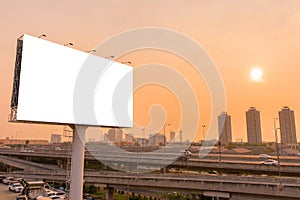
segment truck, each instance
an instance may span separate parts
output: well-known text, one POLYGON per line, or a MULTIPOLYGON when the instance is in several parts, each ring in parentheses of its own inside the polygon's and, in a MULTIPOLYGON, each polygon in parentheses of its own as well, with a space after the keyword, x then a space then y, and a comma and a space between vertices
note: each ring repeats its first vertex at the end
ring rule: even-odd
POLYGON ((16 200, 23 199, 21 200, 25 199, 28 200, 35 199, 40 196, 46 195, 46 193, 47 183, 46 183, 42 181, 33 181, 29 182, 25 181, 25 185, 23 191, 22 189, 22 194, 17 196, 16 199, 16 200))

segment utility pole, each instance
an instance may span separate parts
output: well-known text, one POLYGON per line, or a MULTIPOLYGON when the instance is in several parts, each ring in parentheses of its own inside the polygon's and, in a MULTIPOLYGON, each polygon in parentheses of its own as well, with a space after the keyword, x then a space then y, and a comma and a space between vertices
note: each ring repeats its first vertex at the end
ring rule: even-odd
POLYGON ((280 159, 279 152, 278 137, 277 130, 281 128, 277 128, 276 125, 276 120, 278 120, 278 118, 274 118, 274 130, 275 134, 276 148, 277 157, 278 165, 278 172, 280 184, 280 188, 282 186, 281 175, 280 159))

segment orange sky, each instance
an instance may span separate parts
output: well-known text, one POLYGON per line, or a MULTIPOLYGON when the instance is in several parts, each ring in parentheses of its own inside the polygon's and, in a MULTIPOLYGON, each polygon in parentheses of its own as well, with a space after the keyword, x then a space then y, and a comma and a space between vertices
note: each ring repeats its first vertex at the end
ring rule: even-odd
MULTIPOLYGON (((95 0, 78 3, 71 1, 31 1, 3 0, 0 6, 0 42, 0 87, 1 95, 0 108, 1 112, 0 121, 0 138, 7 137, 49 139, 50 133, 57 129, 60 133, 63 129, 58 126, 53 126, 21 124, 10 124, 6 122, 8 118, 15 56, 16 38, 25 33, 36 35, 43 33, 47 34, 47 39, 62 44, 69 42, 75 43, 74 48, 81 50, 87 50, 92 49, 98 44, 114 34, 135 28, 152 26, 176 30, 192 38, 204 47, 218 67, 223 79, 227 98, 227 111, 232 117, 233 140, 240 138, 246 139, 246 133, 245 112, 250 106, 254 106, 261 111, 261 117, 263 140, 274 141, 273 126, 273 120, 281 106, 288 105, 295 113, 298 141, 300 140, 300 103, 298 99, 300 95, 299 83, 300 65, 300 0, 288 1, 275 0, 213 1, 179 1, 175 0, 163 1, 154 0, 150 1, 142 1, 138 0, 126 1, 121 0, 103 1, 95 0), (250 69, 256 66, 260 66, 264 73, 262 82, 254 82, 249 79, 250 69)), ((178 69, 186 64, 173 56, 160 52, 133 52, 121 58, 132 61, 135 66, 150 62, 163 63, 178 69)), ((136 114, 135 119, 142 126, 149 121, 147 110, 151 102, 163 101, 162 104, 167 105, 166 99, 173 99, 168 92, 164 92, 160 89, 153 90, 163 98, 151 99, 146 102, 142 101, 143 97, 150 97, 149 88, 143 92, 142 89, 136 93, 136 104, 142 108, 141 112, 136 114)), ((197 92, 197 98, 207 95, 203 81, 192 74, 192 73, 181 71, 187 74, 197 92)), ((208 123, 208 99, 200 103, 201 110, 204 114, 199 126, 204 123, 208 123)), ((175 130, 178 119, 174 110, 165 106, 169 113, 168 121, 173 124, 169 129, 175 130)), ((200 132, 197 139, 202 139, 200 132)))

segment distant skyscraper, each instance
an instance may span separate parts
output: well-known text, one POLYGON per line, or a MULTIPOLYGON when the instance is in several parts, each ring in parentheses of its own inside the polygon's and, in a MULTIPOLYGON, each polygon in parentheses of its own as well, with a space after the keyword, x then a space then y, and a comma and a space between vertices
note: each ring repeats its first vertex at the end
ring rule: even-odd
POLYGON ((232 142, 232 137, 231 120, 231 116, 226 113, 227 112, 222 112, 218 117, 218 124, 219 136, 221 144, 227 144, 231 142, 232 142))
POLYGON ((130 143, 134 142, 134 134, 132 133, 128 133, 126 134, 125 135, 125 141, 128 142, 132 142, 130 143))
POLYGON ((107 136, 110 141, 114 142, 118 142, 122 140, 123 134, 122 130, 117 128, 112 128, 108 130, 108 132, 107 136))
POLYGON ((175 142, 175 135, 176 135, 174 131, 170 131, 170 141, 175 142))
POLYGON ((150 145, 157 146, 157 145, 161 146, 164 145, 165 141, 166 141, 166 137, 162 134, 157 133, 155 134, 150 134, 149 137, 149 141, 150 145))
POLYGON ((259 144, 262 143, 261 127, 260 118, 260 112, 254 107, 250 107, 248 111, 246 111, 246 116, 247 130, 248 142, 251 143, 259 144))
POLYGON ((51 139, 50 143, 54 144, 55 143, 61 143, 62 139, 62 136, 59 134, 51 134, 51 139))
POLYGON ((295 120, 294 115, 294 111, 289 109, 289 107, 288 106, 284 106, 281 111, 278 112, 279 116, 280 127, 281 141, 282 144, 296 144, 297 142, 296 133, 295 120))

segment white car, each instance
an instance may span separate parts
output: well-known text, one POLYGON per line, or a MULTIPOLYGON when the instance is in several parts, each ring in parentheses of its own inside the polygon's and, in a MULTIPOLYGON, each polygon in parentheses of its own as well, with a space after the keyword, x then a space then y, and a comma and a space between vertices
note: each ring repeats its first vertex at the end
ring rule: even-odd
POLYGON ((48 195, 48 197, 52 198, 50 199, 55 199, 62 200, 66 198, 66 193, 62 192, 55 192, 53 193, 48 195))
POLYGON ((19 193, 23 190, 24 187, 18 182, 17 183, 13 183, 13 184, 8 186, 9 190, 14 192, 19 193))
POLYGON ((13 184, 18 183, 17 181, 9 181, 8 185, 8 189, 9 191, 13 191, 13 184))
POLYGON ((3 184, 4 184, 8 185, 10 180, 11 181, 15 178, 13 177, 5 177, 7 178, 3 179, 3 184))
POLYGON ((260 153, 259 158, 271 158, 271 156, 266 154, 261 154, 260 153))
POLYGON ((269 159, 268 159, 264 161, 259 162, 261 163, 259 164, 266 165, 270 165, 277 166, 278 165, 278 161, 277 160, 269 159))

